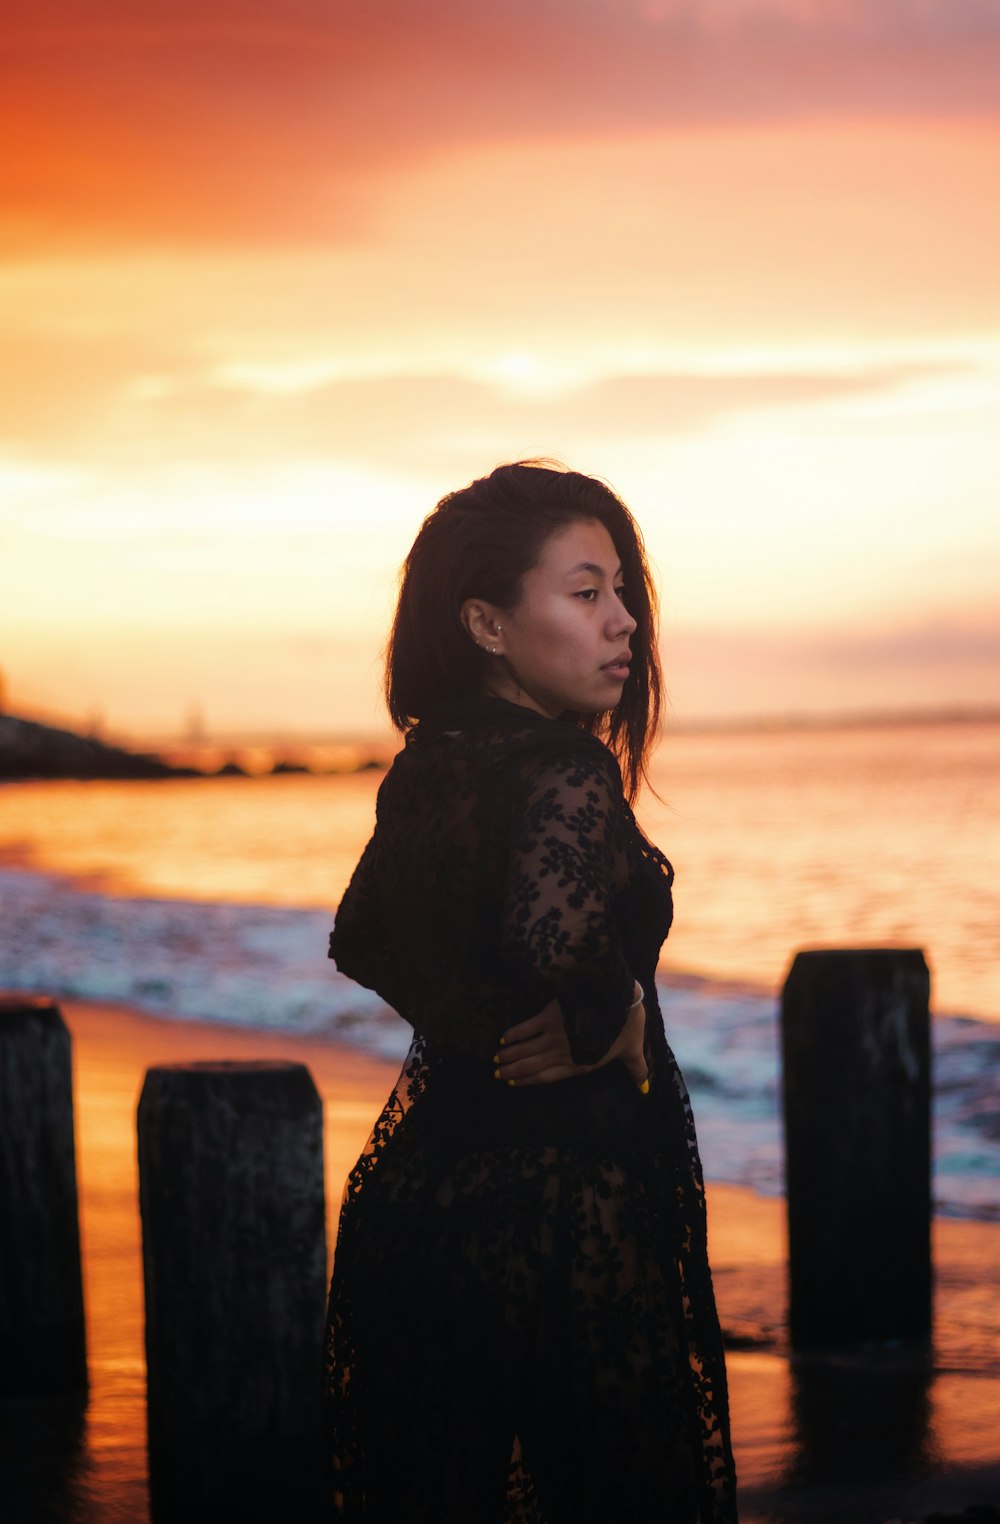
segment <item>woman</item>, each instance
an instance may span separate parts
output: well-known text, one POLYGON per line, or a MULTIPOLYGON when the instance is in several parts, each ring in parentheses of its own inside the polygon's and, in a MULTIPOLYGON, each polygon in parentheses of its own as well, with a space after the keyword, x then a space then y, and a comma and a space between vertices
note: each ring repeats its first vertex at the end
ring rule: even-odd
POLYGON ((416 1032, 398 1081, 344 1190, 331 1292, 328 1342, 336 1515, 348 1519, 465 1524, 584 1524, 595 1521, 719 1524, 736 1519, 724 1360, 707 1258, 703 1178, 686 1088, 664 1036, 653 976, 671 918, 671 866, 640 832, 630 809, 656 728, 659 698, 654 595, 638 531, 626 507, 598 480, 530 463, 504 466, 443 500, 425 521, 406 561, 387 656, 387 708, 407 741, 379 789, 376 826, 337 913, 330 951, 342 972, 379 993, 416 1032))

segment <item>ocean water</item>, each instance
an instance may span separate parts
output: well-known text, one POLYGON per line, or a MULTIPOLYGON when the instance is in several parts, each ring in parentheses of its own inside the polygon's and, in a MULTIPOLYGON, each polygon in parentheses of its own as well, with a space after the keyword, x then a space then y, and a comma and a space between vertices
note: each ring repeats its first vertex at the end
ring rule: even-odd
MULTIPOLYGON (((1000 857, 1000 726, 986 724, 672 737, 661 747, 652 781, 660 799, 647 792, 636 813, 676 866, 676 920, 657 976, 667 1034, 689 1082, 707 1175, 772 1192, 782 1190, 777 994, 794 951, 803 946, 922 945, 933 977, 935 1203, 941 1213, 1000 1219, 1000 857)), ((339 975, 325 956, 335 906, 371 827, 378 773, 347 775, 125 783, 33 783, 0 787, 0 988, 125 1002, 160 1015, 307 1032, 350 1042, 388 1057, 403 1057, 411 1030, 371 994, 339 975)))

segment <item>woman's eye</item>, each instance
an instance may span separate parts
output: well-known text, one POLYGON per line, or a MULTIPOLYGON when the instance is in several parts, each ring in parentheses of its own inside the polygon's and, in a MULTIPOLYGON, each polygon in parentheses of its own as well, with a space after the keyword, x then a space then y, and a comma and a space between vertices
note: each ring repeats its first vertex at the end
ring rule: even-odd
POLYGON ((578 597, 586 601, 593 601, 597 596, 597 590, 593 588, 581 590, 577 594, 578 597))
POLYGON ((615 592, 619 599, 624 602, 626 595, 626 588, 623 583, 615 588, 615 592))

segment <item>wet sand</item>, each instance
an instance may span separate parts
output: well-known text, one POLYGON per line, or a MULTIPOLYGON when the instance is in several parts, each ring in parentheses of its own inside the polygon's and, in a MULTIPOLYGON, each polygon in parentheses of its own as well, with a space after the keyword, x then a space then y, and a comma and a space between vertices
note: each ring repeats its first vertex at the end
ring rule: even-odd
MULTIPOLYGON (((874 1524, 925 1519, 936 1512, 955 1518, 969 1505, 1000 1509, 1000 1225, 935 1220, 935 1339, 932 1353, 902 1346, 839 1360, 791 1360, 785 1342, 784 1203, 739 1186, 709 1186, 710 1247, 720 1314, 730 1347, 728 1367, 743 1524, 874 1524)), ((134 1112, 145 1071, 152 1064, 214 1058, 287 1058, 307 1063, 324 1101, 330 1252, 343 1183, 397 1074, 399 1066, 320 1040, 149 1018, 123 1008, 64 1001, 62 1009, 74 1041, 77 1147, 91 1385, 88 1404, 22 1403, 0 1408, 0 1513, 11 1524, 147 1524, 142 1285, 134 1112)))

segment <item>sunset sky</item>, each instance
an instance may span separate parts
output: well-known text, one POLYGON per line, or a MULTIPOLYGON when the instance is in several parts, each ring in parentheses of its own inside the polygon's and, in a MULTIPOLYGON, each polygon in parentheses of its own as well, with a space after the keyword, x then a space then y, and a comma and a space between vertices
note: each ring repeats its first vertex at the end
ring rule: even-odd
POLYGON ((98 714, 112 731, 136 735, 179 730, 194 705, 216 730, 370 731, 380 725, 377 668, 399 562, 435 499, 502 460, 547 455, 607 478, 636 511, 662 584, 664 657, 673 716, 682 723, 713 717, 1000 703, 1000 4, 975 0, 164 0, 15 0, 0 51, 2 400, 0 404, 0 659, 11 709, 78 720, 98 714))

